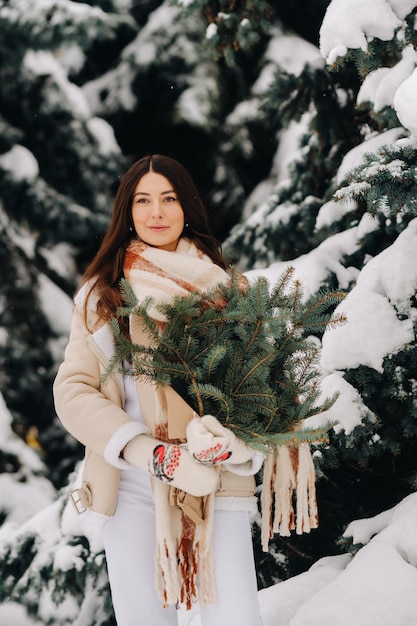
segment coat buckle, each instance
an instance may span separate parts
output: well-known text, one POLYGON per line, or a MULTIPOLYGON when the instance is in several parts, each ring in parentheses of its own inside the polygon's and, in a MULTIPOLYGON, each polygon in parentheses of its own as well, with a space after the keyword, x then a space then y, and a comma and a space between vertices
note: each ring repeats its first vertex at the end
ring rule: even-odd
POLYGON ((70 496, 71 501, 78 515, 85 512, 91 505, 91 492, 87 487, 83 486, 82 488, 75 489, 71 491, 70 496))

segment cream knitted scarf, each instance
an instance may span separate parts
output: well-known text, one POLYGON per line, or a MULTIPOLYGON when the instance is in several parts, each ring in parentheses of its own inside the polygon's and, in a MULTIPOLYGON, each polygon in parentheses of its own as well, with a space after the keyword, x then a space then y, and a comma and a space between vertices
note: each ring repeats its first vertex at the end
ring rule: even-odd
MULTIPOLYGON (((212 494, 200 504, 204 514, 204 523, 196 523, 191 516, 185 514, 187 508, 182 499, 185 494, 174 489, 158 480, 154 480, 157 542, 156 567, 158 589, 165 605, 182 602, 190 609, 192 602, 198 600, 201 604, 215 602, 216 596, 211 560, 211 540, 214 498, 212 494)), ((294 528, 298 535, 318 526, 314 468, 309 445, 303 443, 292 447, 281 446, 268 454, 264 467, 261 499, 262 511, 262 546, 265 551, 274 532, 287 537, 294 528)), ((191 291, 207 291, 228 280, 228 274, 209 259, 189 239, 181 239, 174 253, 151 247, 138 240, 132 241, 125 252, 124 273, 140 303, 150 296, 157 303, 170 302, 174 296, 186 295, 191 291)), ((153 435, 164 441, 173 441, 168 438, 167 416, 159 404, 153 435)), ((160 312, 154 308, 150 310, 152 316, 162 324, 164 320, 160 312)))
MULTIPOLYGON (((156 578, 157 588, 165 605, 183 603, 189 608, 197 599, 202 604, 216 602, 216 595, 211 556, 211 540, 213 516, 214 493, 202 500, 200 504, 204 519, 203 523, 198 523, 185 513, 187 507, 183 500, 185 494, 158 480, 153 480, 156 520, 157 545, 156 550, 156 578)), ((174 253, 149 246, 138 240, 133 240, 125 251, 124 274, 140 303, 151 296, 155 304, 169 302, 176 296, 186 295, 191 291, 208 291, 220 283, 228 280, 228 274, 216 265, 189 240, 182 237, 174 253)), ((169 441, 167 417, 156 395, 157 408, 153 434, 160 440, 169 441)), ((163 325, 164 320, 156 308, 150 308, 151 315, 163 325)))

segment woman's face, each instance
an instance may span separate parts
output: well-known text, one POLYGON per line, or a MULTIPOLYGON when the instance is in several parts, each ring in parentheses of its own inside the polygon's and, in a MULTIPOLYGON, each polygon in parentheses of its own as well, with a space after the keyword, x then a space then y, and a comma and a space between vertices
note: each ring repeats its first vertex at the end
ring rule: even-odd
POLYGON ((175 250, 184 228, 184 214, 177 195, 169 181, 163 175, 153 172, 148 172, 142 176, 135 189, 132 206, 132 217, 134 228, 138 237, 148 245, 169 251, 175 250))

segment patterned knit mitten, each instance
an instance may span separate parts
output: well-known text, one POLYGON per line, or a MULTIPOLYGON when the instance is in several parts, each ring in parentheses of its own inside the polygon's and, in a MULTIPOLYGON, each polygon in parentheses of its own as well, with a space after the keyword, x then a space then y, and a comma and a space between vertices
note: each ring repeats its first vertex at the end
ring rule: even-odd
POLYGON ((203 464, 212 465, 216 465, 225 463, 235 465, 239 465, 251 460, 255 451, 239 440, 231 430, 225 427, 212 415, 205 415, 202 417, 196 417, 189 422, 186 432, 187 438, 188 448, 190 452, 196 460, 203 464))
POLYGON ((218 481, 218 473, 214 468, 205 466, 195 461, 187 450, 180 446, 163 442, 147 435, 138 435, 128 442, 123 451, 123 458, 130 463, 149 472, 151 476, 195 496, 205 496, 215 491, 218 481))

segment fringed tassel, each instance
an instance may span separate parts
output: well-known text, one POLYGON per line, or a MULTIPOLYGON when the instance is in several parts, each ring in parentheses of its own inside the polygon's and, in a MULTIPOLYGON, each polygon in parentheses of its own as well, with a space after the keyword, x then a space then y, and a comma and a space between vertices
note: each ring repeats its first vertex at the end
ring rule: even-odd
POLYGON ((214 574, 211 555, 211 546, 214 511, 214 493, 208 496, 205 509, 204 523, 195 524, 179 507, 170 505, 169 492, 169 486, 159 481, 153 480, 156 518, 157 542, 156 557, 155 561, 157 589, 165 607, 172 604, 183 603, 188 611, 198 598, 199 604, 208 604, 215 603, 217 599, 214 574))
POLYGON ((284 536, 290 536, 290 531, 295 529, 298 535, 309 531, 318 526, 317 506, 315 488, 315 474, 309 443, 302 443, 295 447, 280 446, 267 456, 264 467, 263 487, 261 496, 262 518, 261 535, 262 549, 267 552, 269 541, 275 533, 284 536), (294 496, 296 500, 296 513, 294 513, 294 496))
POLYGON ((308 533, 313 529, 318 527, 318 514, 315 484, 315 471, 309 444, 303 443, 298 446, 298 466, 296 492, 297 496, 296 513, 296 534, 308 533))
POLYGON ((155 504, 156 522, 156 540, 155 565, 156 587, 165 607, 169 605, 178 603, 180 584, 180 580, 178 568, 177 555, 178 537, 181 531, 181 520, 182 514, 180 510, 169 506, 169 486, 159 481, 153 480, 153 487, 155 504))
POLYGON ((207 500, 204 523, 196 525, 186 514, 182 514, 182 532, 177 554, 180 579, 180 586, 179 601, 185 605, 187 610, 191 609, 192 604, 198 600, 200 605, 216 603, 217 598, 211 548, 214 511, 214 494, 211 494, 207 500))
POLYGON ((199 558, 197 576, 199 605, 211 604, 215 604, 217 601, 216 585, 212 557, 212 540, 213 532, 214 512, 215 494, 213 493, 208 496, 206 503, 205 516, 204 524, 197 526, 198 540, 196 547, 198 551, 199 558))
POLYGON ((275 451, 268 454, 264 462, 263 475, 263 482, 261 494, 261 544, 264 552, 268 551, 269 540, 272 538, 272 532, 273 500, 272 496, 273 492, 273 483, 275 479, 275 451))
MULTIPOLYGON (((206 497, 201 512, 196 499, 190 496, 186 501, 176 501, 172 487, 153 478, 152 482, 154 495, 157 542, 155 560, 156 582, 157 590, 165 606, 181 603, 185 604, 187 611, 197 600, 201 604, 215 603, 217 599, 213 565, 212 564, 211 549, 214 513, 214 493, 206 497), (198 520, 201 513, 204 521, 198 520)), ((168 440, 168 427, 163 405, 157 395, 156 400, 156 413, 155 436, 164 441, 168 440)))
POLYGON ((186 515, 182 512, 182 531, 177 553, 178 564, 180 580, 179 601, 181 604, 185 604, 187 610, 191 609, 193 603, 197 602, 197 590, 196 583, 198 564, 198 556, 195 549, 195 544, 196 524, 186 515))

